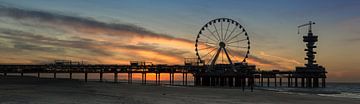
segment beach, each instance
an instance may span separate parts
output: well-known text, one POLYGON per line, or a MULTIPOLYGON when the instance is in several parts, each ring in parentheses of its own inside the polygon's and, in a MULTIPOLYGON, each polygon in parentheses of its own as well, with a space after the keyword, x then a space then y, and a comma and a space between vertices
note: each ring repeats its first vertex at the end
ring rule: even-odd
POLYGON ((22 78, 11 76, 13 77, 1 78, 0 83, 0 103, 3 104, 111 104, 115 103, 120 104, 341 104, 360 104, 360 99, 335 97, 319 96, 315 94, 295 94, 264 90, 256 89, 252 92, 248 89, 243 92, 242 89, 234 88, 221 88, 199 87, 172 86, 164 85, 159 86, 155 85, 149 85, 103 82, 85 82, 80 80, 58 79, 44 78, 38 79, 34 77, 26 77, 22 78))

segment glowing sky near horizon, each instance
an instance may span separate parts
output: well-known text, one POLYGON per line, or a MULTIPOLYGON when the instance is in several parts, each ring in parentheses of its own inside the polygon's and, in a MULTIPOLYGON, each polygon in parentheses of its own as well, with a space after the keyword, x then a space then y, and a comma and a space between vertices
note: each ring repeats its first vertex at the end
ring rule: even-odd
MULTIPOLYGON (((305 45, 302 41, 302 36, 297 34, 297 26, 306 23, 311 20, 317 23, 314 27, 314 33, 319 35, 319 39, 316 59, 319 64, 326 67, 330 81, 343 81, 360 82, 360 70, 357 65, 360 65, 359 47, 360 43, 360 1, 356 0, 264 0, 182 0, 175 1, 163 0, 90 0, 83 1, 77 0, 0 0, 0 63, 43 63, 58 59, 82 60, 89 63, 114 64, 128 64, 130 60, 140 60, 149 61, 159 64, 183 64, 183 58, 195 57, 194 41, 199 30, 205 23, 213 19, 221 17, 231 18, 241 23, 249 33, 251 44, 251 56, 249 62, 262 69, 269 70, 275 69, 288 70, 304 64, 305 51, 305 45)), ((303 35, 307 29, 301 29, 303 35)))

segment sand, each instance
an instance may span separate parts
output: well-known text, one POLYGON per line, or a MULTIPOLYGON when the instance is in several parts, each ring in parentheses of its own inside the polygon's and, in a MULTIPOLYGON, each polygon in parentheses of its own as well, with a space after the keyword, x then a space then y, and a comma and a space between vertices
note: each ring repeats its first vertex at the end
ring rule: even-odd
POLYGON ((39 79, 31 77, 22 78, 16 77, 0 78, 0 104, 110 104, 114 103, 119 104, 360 104, 360 99, 343 98, 319 96, 315 94, 291 94, 272 91, 260 90, 255 90, 253 93, 248 90, 244 92, 240 89, 232 88, 220 88, 198 87, 165 86, 145 85, 137 84, 115 83, 93 82, 85 82, 77 80, 59 79, 39 79))

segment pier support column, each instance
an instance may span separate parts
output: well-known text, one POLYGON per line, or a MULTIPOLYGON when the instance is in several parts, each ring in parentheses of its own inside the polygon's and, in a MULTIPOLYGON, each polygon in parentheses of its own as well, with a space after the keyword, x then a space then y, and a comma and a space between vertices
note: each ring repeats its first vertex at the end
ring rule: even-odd
POLYGON ((294 87, 294 82, 293 84, 294 80, 293 82, 293 77, 290 77, 290 87, 294 87))
POLYGON ((319 86, 319 81, 317 77, 313 78, 313 86, 314 88, 318 88, 319 86))
POLYGON ((243 75, 241 79, 242 81, 242 89, 244 92, 246 85, 246 79, 243 75))
POLYGON ((267 77, 267 87, 270 87, 270 77, 267 77))
POLYGON ((21 73, 21 78, 23 78, 24 74, 22 70, 21 73))
POLYGON ((301 81, 301 87, 304 88, 305 86, 305 80, 302 76, 301 81))
POLYGON ((215 86, 216 84, 216 80, 215 82, 216 78, 217 77, 212 76, 211 78, 210 76, 210 84, 211 86, 215 86))
POLYGON ((290 76, 288 76, 288 82, 287 80, 288 86, 289 88, 291 84, 290 76))
POLYGON ((240 87, 240 83, 241 83, 240 79, 237 75, 235 78, 235 87, 240 87))
POLYGON ((145 72, 144 77, 145 85, 147 82, 147 72, 146 74, 145 72))
POLYGON ((299 78, 295 77, 295 87, 298 87, 298 79, 299 78))
POLYGON ((100 82, 103 82, 103 69, 100 69, 100 82))
POLYGON ((220 76, 220 86, 224 86, 225 84, 224 85, 225 81, 225 78, 222 76, 220 76))
POLYGON ((228 85, 231 87, 233 87, 233 78, 235 77, 228 77, 228 85))
POLYGON ((201 84, 201 77, 197 76, 194 77, 195 82, 194 80, 196 86, 200 86, 201 84))
POLYGON ((128 83, 131 84, 132 82, 132 71, 128 72, 128 83))
POLYGON ((322 78, 322 87, 325 88, 326 86, 326 78, 322 78))
POLYGON ((188 73, 186 71, 185 76, 185 84, 187 87, 188 83, 187 85, 188 81, 188 73))
POLYGON ((203 82, 202 80, 203 84, 201 85, 205 86, 209 86, 210 84, 210 77, 208 76, 202 77, 203 79, 202 78, 203 82))
POLYGON ((274 83, 275 87, 277 87, 277 78, 275 74, 274 83))
POLYGON ((155 82, 157 86, 158 84, 158 73, 156 71, 155 76, 156 74, 156 79, 155 82))
POLYGON ((56 73, 57 75, 56 71, 56 69, 53 74, 53 78, 56 79, 57 76, 56 73))
POLYGON ((160 83, 160 73, 156 72, 155 75, 156 73, 156 84, 159 85, 160 83))
POLYGON ((175 85, 174 80, 175 82, 175 73, 172 73, 172 85, 175 85))
POLYGON ((142 84, 146 84, 146 80, 145 82, 146 78, 145 77, 146 73, 143 72, 141 73, 142 77, 142 81, 141 79, 142 83, 142 84))
POLYGON ((117 83, 118 81, 118 73, 116 68, 114 71, 114 82, 117 83))
POLYGON ((253 92, 255 81, 254 77, 251 77, 249 81, 250 83, 251 92, 253 92))
POLYGON ((182 84, 184 87, 185 83, 185 73, 183 71, 182 76, 182 84))
POLYGON ((72 71, 70 71, 69 74, 69 78, 72 79, 72 71))
POLYGON ((312 88, 312 78, 307 78, 307 86, 308 88, 312 88))
POLYGON ((158 73, 158 84, 161 84, 161 73, 158 73))
POLYGON ((263 87, 263 76, 261 74, 261 81, 260 79, 261 87, 263 87))
POLYGON ((169 84, 172 85, 172 75, 170 71, 169 76, 169 84))
POLYGON ((85 69, 85 82, 89 81, 88 80, 88 73, 85 69))
POLYGON ((37 72, 37 78, 40 79, 40 72, 37 72))
POLYGON ((279 80, 279 86, 282 87, 282 77, 280 77, 279 80))
POLYGON ((247 86, 250 87, 251 87, 251 83, 252 83, 251 81, 251 77, 248 77, 247 80, 247 86))

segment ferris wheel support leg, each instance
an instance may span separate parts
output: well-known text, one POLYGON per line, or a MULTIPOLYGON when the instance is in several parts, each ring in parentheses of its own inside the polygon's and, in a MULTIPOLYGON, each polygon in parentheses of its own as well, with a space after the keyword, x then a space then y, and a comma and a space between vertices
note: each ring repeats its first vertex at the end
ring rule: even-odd
POLYGON ((224 53, 225 51, 226 57, 227 57, 230 64, 230 65, 234 65, 233 64, 230 58, 226 49, 224 48, 223 47, 224 53))
POLYGON ((211 64, 212 66, 216 64, 215 63, 218 57, 220 52, 221 52, 221 48, 219 48, 214 58, 214 61, 213 59, 211 64))

